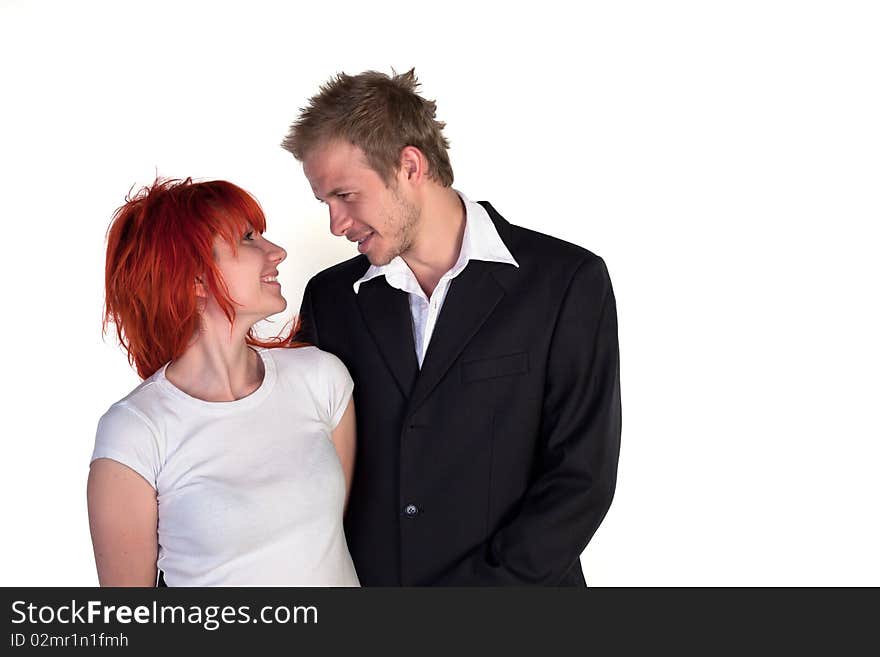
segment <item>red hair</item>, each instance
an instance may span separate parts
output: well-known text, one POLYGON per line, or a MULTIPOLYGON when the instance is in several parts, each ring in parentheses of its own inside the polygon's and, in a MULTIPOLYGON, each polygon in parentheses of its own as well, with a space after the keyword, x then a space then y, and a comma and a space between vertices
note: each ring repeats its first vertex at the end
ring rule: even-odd
MULTIPOLYGON (((145 380, 166 363, 182 355, 199 327, 199 301, 194 287, 199 279, 232 323, 235 315, 235 306, 213 257, 214 236, 219 236, 230 245, 234 254, 248 224, 261 234, 266 230, 265 217, 257 201, 244 190, 226 181, 194 182, 187 180, 157 180, 150 186, 141 188, 134 196, 126 196, 126 203, 116 211, 108 231, 105 276, 105 303, 103 326, 105 334, 109 323, 113 323, 120 342, 127 351, 129 362, 145 380)), ((304 345, 291 339, 297 328, 295 324, 288 335, 265 341, 256 337, 250 328, 245 341, 251 345, 267 347, 295 347, 304 345)))

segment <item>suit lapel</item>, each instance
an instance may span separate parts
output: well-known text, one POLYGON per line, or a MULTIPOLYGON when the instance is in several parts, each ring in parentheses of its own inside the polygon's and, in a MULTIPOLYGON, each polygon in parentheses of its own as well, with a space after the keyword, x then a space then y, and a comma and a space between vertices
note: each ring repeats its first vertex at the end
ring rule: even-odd
POLYGON ((507 265, 473 260, 452 282, 430 341, 411 399, 410 412, 415 411, 435 388, 468 343, 488 318, 505 294, 492 274, 493 270, 507 265))
POLYGON ((412 320, 407 293, 391 287, 383 275, 362 284, 356 297, 366 324, 382 356, 393 375, 404 398, 409 398, 418 373, 418 368, 412 331, 412 320))
MULTIPOLYGON (((367 327, 404 397, 410 399, 409 413, 414 412, 431 393, 504 296, 504 289, 496 278, 495 273, 503 278, 516 270, 505 264, 473 260, 452 282, 430 342, 422 367, 419 371, 412 331, 412 320, 407 292, 390 287, 383 275, 362 284, 356 297, 367 327)), ((511 241, 510 224, 487 202, 480 202, 487 210, 502 240, 516 257, 511 241)))

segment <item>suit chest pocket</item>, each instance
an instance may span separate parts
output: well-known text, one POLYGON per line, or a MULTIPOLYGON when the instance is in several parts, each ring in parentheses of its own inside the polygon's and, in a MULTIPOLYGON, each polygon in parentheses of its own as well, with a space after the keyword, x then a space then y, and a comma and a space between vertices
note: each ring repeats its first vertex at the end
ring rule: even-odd
POLYGON ((528 352, 520 352, 499 357, 473 360, 462 363, 461 376, 464 383, 528 373, 528 352))

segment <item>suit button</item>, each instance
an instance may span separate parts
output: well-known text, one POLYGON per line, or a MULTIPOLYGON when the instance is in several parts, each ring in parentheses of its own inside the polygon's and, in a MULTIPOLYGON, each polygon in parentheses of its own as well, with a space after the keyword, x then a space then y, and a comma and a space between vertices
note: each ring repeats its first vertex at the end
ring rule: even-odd
POLYGON ((405 507, 404 511, 407 516, 414 517, 419 513, 419 509, 414 505, 410 504, 405 507))

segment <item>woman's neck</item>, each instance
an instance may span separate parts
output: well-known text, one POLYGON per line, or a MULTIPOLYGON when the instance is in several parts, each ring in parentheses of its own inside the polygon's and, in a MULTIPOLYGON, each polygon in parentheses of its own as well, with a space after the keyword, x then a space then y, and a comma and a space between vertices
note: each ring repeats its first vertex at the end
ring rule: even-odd
POLYGON ((174 360, 166 369, 165 376, 174 385, 192 397, 211 402, 223 402, 241 399, 251 394, 260 387, 264 376, 264 369, 261 357, 246 344, 244 333, 230 329, 227 321, 225 331, 211 330, 211 326, 204 326, 197 337, 180 357, 174 360))

